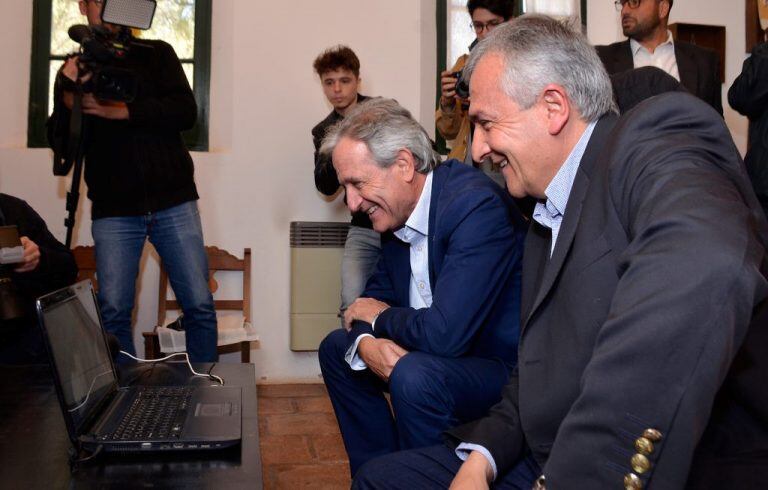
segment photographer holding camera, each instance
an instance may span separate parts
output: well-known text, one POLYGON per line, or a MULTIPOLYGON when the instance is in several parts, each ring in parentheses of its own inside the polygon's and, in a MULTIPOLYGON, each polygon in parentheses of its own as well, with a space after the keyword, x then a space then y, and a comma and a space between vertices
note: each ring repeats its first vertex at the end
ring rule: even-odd
POLYGON ((20 263, 0 265, 0 348, 0 364, 32 364, 45 362, 46 356, 36 318, 35 309, 35 299, 39 296, 73 283, 77 275, 77 268, 72 253, 51 234, 42 218, 23 200, 4 194, 0 194, 0 226, 17 226, 23 251, 20 263))
POLYGON ((82 55, 69 57, 57 76, 54 98, 54 110, 48 125, 49 141, 56 154, 71 154, 70 117, 78 111, 76 92, 81 93, 82 141, 88 196, 92 203, 92 234, 95 243, 100 306, 105 328, 119 339, 122 349, 134 354, 131 320, 140 258, 145 241, 149 239, 161 258, 176 296, 182 306, 188 354, 193 362, 216 361, 217 324, 212 296, 208 286, 208 267, 197 203, 198 195, 193 176, 193 163, 179 133, 194 126, 197 106, 180 62, 171 45, 159 40, 135 40, 127 28, 102 22, 102 0, 79 0, 79 9, 88 20, 82 55), (90 94, 88 82, 104 71, 97 63, 132 74, 135 91, 120 100, 109 100, 96 89, 90 94), (100 51, 111 52, 116 45, 122 49, 107 63, 92 54, 104 37, 108 46, 100 51))
MULTIPOLYGON (((461 73, 468 58, 468 54, 461 55, 452 68, 441 73, 441 96, 436 113, 436 127, 439 133, 447 140, 453 140, 451 150, 447 158, 455 158, 471 164, 471 156, 467 152, 469 140, 471 136, 471 129, 467 111, 469 105, 467 85, 464 93, 457 93, 457 85, 461 89, 461 73)), ((469 0, 466 5, 472 20, 471 26, 477 36, 475 41, 469 46, 470 51, 480 41, 484 39, 493 29, 513 17, 515 10, 515 0, 469 0)))

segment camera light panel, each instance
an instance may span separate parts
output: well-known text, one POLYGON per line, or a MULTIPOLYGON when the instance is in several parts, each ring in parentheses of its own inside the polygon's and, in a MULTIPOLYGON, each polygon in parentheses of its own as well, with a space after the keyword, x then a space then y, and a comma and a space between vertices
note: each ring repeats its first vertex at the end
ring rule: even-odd
POLYGON ((109 23, 146 30, 150 28, 156 7, 156 0, 103 0, 102 20, 109 23))

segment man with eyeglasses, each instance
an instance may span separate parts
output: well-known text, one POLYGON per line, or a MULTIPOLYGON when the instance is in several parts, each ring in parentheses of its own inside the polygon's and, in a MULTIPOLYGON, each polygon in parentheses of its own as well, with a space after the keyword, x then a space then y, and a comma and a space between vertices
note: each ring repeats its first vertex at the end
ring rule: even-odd
MULTIPOLYGON (((470 123, 467 113, 469 100, 461 98, 456 92, 457 77, 461 73, 468 58, 468 54, 461 55, 452 68, 441 73, 441 96, 436 113, 436 130, 447 140, 451 140, 452 145, 448 158, 456 158, 472 165, 471 155, 467 152, 471 131, 470 123)), ((512 18, 515 12, 515 0, 469 0, 466 5, 472 20, 470 26, 476 34, 476 40, 469 46, 470 51, 480 41, 484 39, 493 29, 512 18)), ((498 177, 498 182, 504 182, 498 169, 494 172, 490 169, 483 169, 498 177)))
POLYGON ((595 46, 608 73, 613 74, 645 66, 654 66, 660 68, 679 81, 689 92, 705 101, 722 115, 721 86, 719 75, 719 58, 715 52, 695 45, 674 39, 668 28, 669 15, 674 0, 617 0, 613 3, 621 14, 621 22, 623 33, 629 39, 604 46, 595 46))

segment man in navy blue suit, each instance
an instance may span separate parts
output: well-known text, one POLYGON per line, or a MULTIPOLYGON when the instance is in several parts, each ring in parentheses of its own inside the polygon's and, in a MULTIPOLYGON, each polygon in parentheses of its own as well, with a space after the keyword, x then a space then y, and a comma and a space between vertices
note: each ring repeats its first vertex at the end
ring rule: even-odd
POLYGON ((436 444, 443 430, 483 414, 500 398, 501 389, 516 363, 519 328, 521 252, 525 223, 508 194, 482 173, 453 159, 441 164, 427 134, 405 109, 392 100, 374 99, 359 104, 327 134, 320 151, 330 155, 352 212, 366 212, 378 233, 393 232, 394 236, 384 240, 381 259, 362 296, 345 311, 345 328, 330 333, 320 346, 319 360, 349 456, 352 474, 370 458, 398 450, 436 444), (383 395, 389 391, 392 410, 383 395))

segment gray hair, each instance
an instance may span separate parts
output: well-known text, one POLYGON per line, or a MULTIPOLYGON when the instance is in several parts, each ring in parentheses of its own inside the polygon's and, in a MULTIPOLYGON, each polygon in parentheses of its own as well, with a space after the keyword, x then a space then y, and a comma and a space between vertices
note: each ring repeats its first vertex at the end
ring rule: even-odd
POLYGON ((343 119, 327 130, 319 152, 329 157, 341 139, 345 137, 365 143, 376 163, 382 168, 387 168, 394 163, 400 150, 407 149, 412 153, 416 161, 416 171, 423 174, 429 173, 440 161, 439 155, 433 150, 431 141, 427 133, 413 117, 410 112, 393 100, 378 97, 370 99, 355 105, 343 119))
POLYGON ((524 110, 533 106, 547 84, 554 83, 564 88, 570 101, 574 104, 583 120, 591 123, 607 112, 619 112, 614 102, 610 79, 599 57, 584 35, 576 31, 573 26, 543 15, 526 14, 498 27, 472 50, 463 75, 471 82, 471 75, 480 59, 491 52, 502 56, 505 68, 500 84, 503 91, 524 110))

